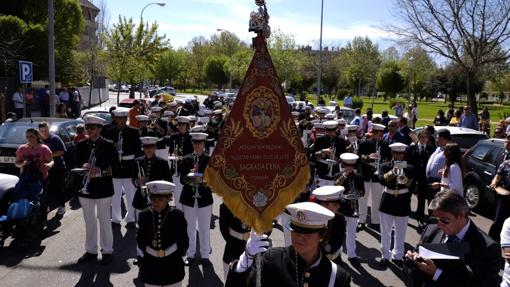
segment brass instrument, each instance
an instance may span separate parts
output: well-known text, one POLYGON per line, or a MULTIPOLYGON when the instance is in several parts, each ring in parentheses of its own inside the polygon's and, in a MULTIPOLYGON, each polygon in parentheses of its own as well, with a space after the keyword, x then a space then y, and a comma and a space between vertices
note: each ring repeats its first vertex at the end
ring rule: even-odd
POLYGON ((116 145, 118 153, 119 161, 122 161, 123 147, 123 140, 122 131, 119 131, 118 142, 117 140, 117 145, 116 145))
POLYGON ((174 147, 172 155, 169 156, 168 159, 170 163, 171 168, 175 169, 174 170, 173 177, 177 177, 179 176, 178 171, 178 156, 177 147, 177 143, 174 142, 174 147))
MULTIPOLYGON (((345 200, 349 200, 354 210, 353 216, 355 217, 359 216, 359 212, 358 199, 362 197, 363 195, 360 191, 355 188, 354 184, 354 180, 349 181, 349 189, 348 187, 349 192, 347 193, 342 194, 342 196, 345 200)), ((346 173, 342 173, 342 174, 337 180, 335 183, 337 185, 342 185, 344 181, 349 177, 346 173)))
POLYGON ((92 176, 91 171, 92 167, 94 167, 96 162, 95 151, 95 149, 92 149, 91 152, 88 163, 89 169, 87 173, 85 175, 82 182, 83 183, 83 187, 79 190, 79 193, 86 195, 87 195, 91 194, 88 191, 88 185, 92 176))
POLYGON ((199 185, 202 181, 203 177, 203 174, 198 172, 199 166, 198 156, 195 153, 194 155, 194 172, 190 172, 187 176, 193 180, 193 184, 195 193, 194 192, 193 198, 197 199, 200 198, 201 198, 201 195, 199 193, 199 185))
POLYGON ((376 171, 375 171, 374 175, 378 176, 380 173, 381 158, 380 149, 380 145, 378 144, 376 148, 376 157, 372 159, 376 160, 375 161, 375 167, 376 171))
POLYGON ((405 175, 404 169, 407 168, 407 162, 405 161, 394 161, 394 168, 393 170, 396 177, 397 183, 397 184, 402 185, 406 185, 407 183, 407 178, 405 175))
POLYGON ((358 140, 357 136, 352 136, 347 138, 348 142, 349 140, 350 146, 350 151, 355 154, 359 153, 358 152, 358 140))
POLYGON ((326 161, 329 167, 329 171, 328 175, 329 177, 333 177, 333 173, 332 175, 334 165, 339 163, 335 160, 336 148, 334 145, 334 141, 331 150, 330 148, 331 152, 331 156, 329 160, 328 158, 326 161))

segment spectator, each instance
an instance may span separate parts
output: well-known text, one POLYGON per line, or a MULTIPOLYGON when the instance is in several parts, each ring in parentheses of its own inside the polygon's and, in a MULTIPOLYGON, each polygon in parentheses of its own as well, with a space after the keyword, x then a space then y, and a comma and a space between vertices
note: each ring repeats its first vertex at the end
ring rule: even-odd
POLYGON ((344 99, 344 106, 350 108, 352 108, 353 104, 353 100, 350 94, 348 94, 344 99))
POLYGON ((494 132, 494 138, 498 138, 502 139, 506 137, 506 133, 505 135, 503 128, 498 126, 498 128, 497 126, 494 132))
POLYGON ((414 282, 413 286, 498 286, 500 279, 498 275, 500 267, 500 252, 498 244, 476 226, 469 218, 469 208, 463 197, 453 192, 444 191, 437 194, 430 204, 434 216, 437 220, 437 224, 432 224, 427 227, 422 234, 420 244, 428 243, 441 244, 446 243, 455 244, 462 244, 463 248, 459 248, 463 254, 462 266, 446 264, 442 267, 437 266, 435 261, 421 256, 415 252, 408 251, 406 257, 416 263, 416 272, 411 276, 414 282))
POLYGON ((54 199, 58 206, 57 215, 61 216, 65 214, 65 204, 64 181, 66 174, 66 166, 63 155, 67 152, 66 146, 60 137, 54 134, 50 133, 48 124, 45 122, 41 122, 38 126, 41 138, 45 145, 48 146, 52 153, 54 164, 51 170, 49 170, 48 183, 46 190, 49 200, 54 199))
POLYGON ((459 127, 460 126, 462 113, 461 111, 455 111, 454 117, 451 118, 449 124, 451 126, 459 127))
POLYGON ((25 100, 25 116, 31 118, 32 104, 34 98, 33 91, 32 89, 27 89, 25 92, 24 96, 25 100))
POLYGON ((77 89, 75 88, 71 88, 71 92, 70 96, 72 96, 70 99, 71 117, 76 118, 80 116, 81 112, 82 100, 81 95, 77 89))
POLYGON ((62 103, 64 104, 66 109, 69 107, 69 100, 70 96, 67 87, 63 87, 59 94, 59 99, 61 104, 62 103))
POLYGON ((490 186, 495 193, 496 201, 496 210, 493 222, 489 231, 489 235, 496 241, 499 241, 499 236, 504 222, 510 215, 510 136, 507 136, 507 139, 505 145, 504 161, 499 165, 496 176, 493 179, 490 186))
POLYGON ((469 106, 464 106, 464 113, 461 117, 460 122, 460 126, 464 128, 468 128, 476 130, 478 130, 479 126, 478 125, 478 121, 476 115, 472 114, 471 109, 469 106))
POLYGON ((455 116, 455 112, 453 108, 449 108, 447 112, 446 119, 447 123, 450 123, 451 119, 455 116))
POLYGON ((501 287, 510 287, 510 218, 509 218, 505 220, 500 236, 501 237, 500 244, 500 245, 502 249, 502 256, 505 260, 505 265, 503 274, 502 278, 501 287))
POLYGON ((435 139, 436 132, 434 127, 430 125, 428 125, 423 128, 427 130, 429 134, 428 139, 428 144, 434 147, 434 151, 435 150, 437 146, 436 145, 436 137, 435 139))
POLYGON ((397 120, 393 120, 389 122, 388 127, 388 132, 383 135, 382 140, 384 142, 388 145, 399 142, 400 143, 404 143, 404 145, 407 141, 404 135, 398 131, 397 124, 397 120))
POLYGON ((358 108, 356 108, 355 111, 355 116, 353 119, 350 124, 352 125, 356 125, 358 128, 358 138, 361 138, 363 135, 364 127, 363 129, 362 123, 361 110, 358 108))
POLYGON ((39 131, 33 128, 26 129, 26 135, 27 143, 19 146, 16 152, 16 159, 15 164, 20 170, 21 178, 29 178, 37 180, 41 182, 42 187, 48 176, 48 170, 53 166, 52 153, 48 146, 43 144, 39 131))
POLYGON ((76 144, 80 141, 89 137, 87 135, 85 132, 85 128, 83 124, 78 124, 76 128, 76 135, 73 140, 74 140, 75 145, 76 144))
POLYGON ((64 103, 60 103, 57 107, 55 117, 60 118, 68 118, 66 105, 64 103))
POLYGON ((129 126, 138 129, 138 120, 137 122, 136 116, 141 114, 141 112, 140 101, 136 100, 133 101, 133 106, 129 111, 129 126))
POLYGON ((483 111, 481 113, 481 119, 484 120, 490 120, 490 115, 487 107, 486 105, 483 109, 483 111))
POLYGON ((415 115, 413 111, 413 106, 411 105, 409 105, 406 112, 403 117, 407 119, 407 126, 410 128, 414 128, 414 123, 415 115))
MULTIPOLYGON (((441 182, 440 170, 444 168, 445 164, 444 150, 446 145, 451 142, 451 136, 450 132, 446 129, 442 129, 438 131, 437 142, 437 147, 430 157, 427 163, 426 169, 427 183, 441 182)), ((430 184, 428 192, 432 194, 436 193, 440 189, 431 185, 430 184)))
POLYGON ((383 110, 381 115, 382 123, 385 127, 386 127, 385 132, 387 132, 387 128, 388 124, 391 119, 390 120, 389 114, 387 110, 383 110))
POLYGON ((398 118, 397 123, 398 130, 405 138, 406 142, 403 144, 410 145, 412 141, 410 135, 412 131, 409 127, 408 124, 409 121, 408 118, 404 117, 399 119, 398 118))
POLYGON ((445 162, 443 168, 439 170, 438 175, 441 176, 441 181, 432 183, 432 189, 438 189, 440 188, 442 192, 443 191, 450 190, 464 197, 463 186, 463 169, 462 156, 459 145, 455 143, 449 143, 445 145, 444 152, 445 162))
POLYGON ((17 118, 22 118, 23 116, 24 103, 23 99, 24 99, 23 95, 23 91, 21 87, 18 87, 17 91, 13 94, 12 99, 12 100, 14 107, 15 112, 17 116, 17 118))
POLYGON ((411 105, 412 105, 412 112, 414 116, 413 121, 413 125, 412 127, 414 130, 415 126, 415 125, 418 119, 418 109, 417 104, 415 100, 414 99, 411 105))
POLYGON ((445 116, 444 111, 440 109, 436 114, 435 118, 434 119, 434 125, 437 126, 444 126, 448 124, 448 121, 446 117, 445 116))
POLYGON ((399 118, 403 116, 403 108, 402 104, 398 102, 398 103, 395 104, 392 108, 395 112, 395 116, 399 117, 399 118))
POLYGON ((45 85, 45 87, 38 90, 38 96, 41 114, 42 117, 49 117, 49 102, 50 100, 49 85, 45 85))

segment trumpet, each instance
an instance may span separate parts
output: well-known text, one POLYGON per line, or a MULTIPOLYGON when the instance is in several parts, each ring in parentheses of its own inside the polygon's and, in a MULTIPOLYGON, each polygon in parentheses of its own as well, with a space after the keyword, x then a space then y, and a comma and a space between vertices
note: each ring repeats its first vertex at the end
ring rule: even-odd
POLYGON ((86 195, 87 195, 91 194, 88 192, 88 184, 90 183, 91 175, 92 177, 91 171, 92 167, 94 167, 96 162, 95 151, 95 149, 92 149, 91 152, 88 163, 89 169, 89 170, 85 175, 82 182, 83 186, 79 191, 79 193, 86 195))
POLYGON ((327 160, 327 162, 329 167, 329 171, 328 175, 329 177, 333 177, 333 173, 332 175, 334 165, 337 164, 336 159, 335 161, 336 148, 333 144, 333 147, 331 149, 331 158, 327 160))
POLYGON ((119 131, 119 134, 117 144, 117 149, 118 153, 119 161, 122 161, 123 147, 123 140, 122 131, 119 131))
POLYGON ((396 177, 397 183, 397 184, 402 185, 406 185, 407 183, 407 178, 405 175, 404 169, 407 168, 407 162, 403 161, 394 161, 394 170, 393 170, 396 177))
POLYGON ((141 166, 139 161, 136 161, 138 170, 138 178, 139 180, 143 179, 144 180, 143 185, 141 183, 140 187, 142 194, 146 197, 148 202, 146 203, 150 204, 150 200, 148 194, 148 189, 145 182, 146 178, 145 172, 141 166))
POLYGON ((189 173, 188 176, 188 177, 192 178, 194 187, 195 194, 194 192, 193 198, 197 199, 201 198, 201 196, 199 192, 199 184, 202 180, 203 176, 203 174, 198 172, 199 166, 198 156, 196 155, 194 155, 194 172, 189 173))
POLYGON ((358 141, 357 136, 350 136, 352 137, 348 137, 348 142, 349 140, 351 152, 357 154, 358 152, 358 141))
POLYGON ((173 177, 177 177, 179 176, 178 169, 178 158, 177 145, 178 144, 174 143, 174 147, 172 155, 169 156, 168 159, 172 168, 174 169, 173 177))
POLYGON ((375 171, 374 175, 378 176, 380 173, 381 156, 380 151, 380 145, 377 145, 376 152, 375 163, 375 167, 376 171, 375 171))

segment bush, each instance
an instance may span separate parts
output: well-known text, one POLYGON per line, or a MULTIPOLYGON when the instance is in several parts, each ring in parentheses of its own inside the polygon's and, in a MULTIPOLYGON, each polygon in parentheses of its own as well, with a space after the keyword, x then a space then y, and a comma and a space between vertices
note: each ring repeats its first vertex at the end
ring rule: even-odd
POLYGON ((343 100, 347 95, 351 94, 351 89, 350 89, 340 88, 342 89, 338 89, 336 93, 336 99, 339 100, 343 100))
POLYGON ((353 98, 353 104, 352 108, 354 109, 359 108, 361 110, 363 106, 363 99, 361 97, 357 96, 356 96, 354 97, 353 98))
POLYGON ((400 103, 404 108, 406 107, 406 103, 405 99, 401 98, 390 98, 388 104, 389 102, 389 107, 390 111, 391 109, 395 104, 400 103))

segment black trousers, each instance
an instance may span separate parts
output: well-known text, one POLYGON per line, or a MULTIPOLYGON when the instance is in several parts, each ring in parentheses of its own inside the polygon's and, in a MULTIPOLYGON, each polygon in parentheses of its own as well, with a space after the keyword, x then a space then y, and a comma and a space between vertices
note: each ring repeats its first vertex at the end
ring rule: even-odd
MULTIPOLYGON (((415 213, 416 219, 417 220, 424 223, 427 222, 427 216, 425 216, 425 207, 427 202, 427 206, 433 198, 434 196, 435 191, 431 190, 427 185, 426 182, 418 182, 415 186, 416 191, 415 193, 417 197, 417 208, 415 213)), ((429 211, 429 215, 430 217, 430 213, 429 211)))
POLYGON ((495 216, 493 223, 490 228, 489 233, 490 237, 497 242, 500 242, 500 235, 504 222, 510 215, 510 196, 505 196, 497 195, 496 209, 495 216))
POLYGON ((48 182, 46 189, 48 196, 48 202, 56 202, 58 206, 64 206, 65 202, 65 198, 64 183, 65 179, 66 171, 65 169, 49 169, 48 182))

